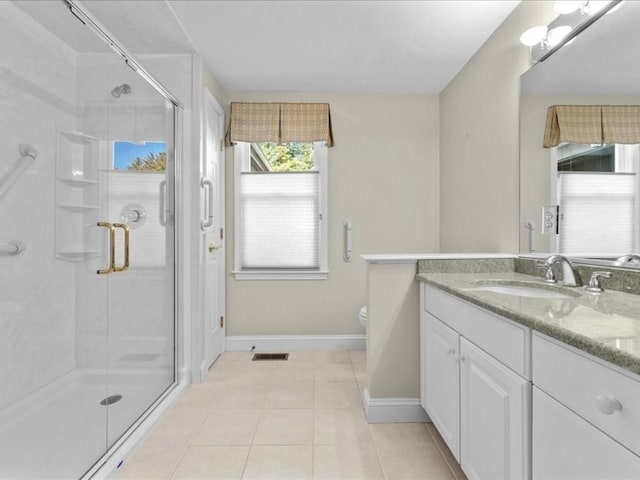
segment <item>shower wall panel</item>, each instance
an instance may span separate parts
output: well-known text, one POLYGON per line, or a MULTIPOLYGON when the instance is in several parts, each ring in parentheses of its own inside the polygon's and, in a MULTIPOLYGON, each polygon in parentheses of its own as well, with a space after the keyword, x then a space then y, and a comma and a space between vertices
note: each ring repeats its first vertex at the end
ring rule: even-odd
POLYGON ((34 145, 39 151, 38 157, 0 202, 0 245, 18 239, 27 249, 19 255, 0 258, 0 377, 2 381, 0 392, 0 409, 64 375, 75 367, 75 291, 74 266, 56 259, 54 252, 54 222, 56 129, 76 130, 76 56, 65 44, 9 2, 0 2, 0 44, 2 48, 0 59, 0 116, 3 120, 0 132, 0 170, 18 157, 18 144, 25 142, 34 145))

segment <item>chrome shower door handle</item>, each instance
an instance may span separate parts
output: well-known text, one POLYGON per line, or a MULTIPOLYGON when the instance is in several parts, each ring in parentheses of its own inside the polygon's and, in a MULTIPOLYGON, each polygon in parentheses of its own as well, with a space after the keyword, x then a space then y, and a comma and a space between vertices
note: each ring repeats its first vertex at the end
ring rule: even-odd
POLYGON ((130 234, 130 230, 128 225, 120 223, 113 223, 114 231, 114 240, 115 238, 115 228, 121 228, 124 232, 124 263, 122 266, 118 267, 115 266, 115 251, 114 253, 113 268, 113 272, 119 272, 126 271, 129 267, 129 258, 130 250, 129 246, 130 234))
POLYGON ((166 213, 165 209, 166 201, 166 180, 162 180, 159 184, 159 222, 161 226, 166 226, 166 213))
POLYGON ((97 270, 97 274, 100 275, 108 274, 114 271, 115 265, 115 230, 114 225, 108 222, 97 222, 97 227, 109 228, 109 266, 105 269, 101 269, 97 270))
POLYGON ((209 179, 202 177, 200 183, 205 192, 205 216, 206 220, 201 220, 201 228, 203 231, 213 225, 213 217, 214 199, 213 194, 214 190, 214 186, 213 182, 209 179))

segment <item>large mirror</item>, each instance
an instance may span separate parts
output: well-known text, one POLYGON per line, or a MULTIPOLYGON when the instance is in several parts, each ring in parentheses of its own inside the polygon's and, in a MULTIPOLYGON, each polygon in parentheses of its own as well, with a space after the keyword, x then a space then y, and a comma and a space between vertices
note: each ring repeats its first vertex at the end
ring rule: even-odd
POLYGON ((572 256, 600 259, 614 259, 623 254, 640 253, 639 203, 640 199, 640 145, 562 144, 555 148, 542 148, 548 106, 556 105, 640 105, 640 2, 624 1, 544 61, 535 65, 521 77, 520 88, 520 252, 558 252, 572 256), (542 207, 576 200, 580 206, 569 222, 561 209, 559 222, 560 234, 543 233, 542 207))

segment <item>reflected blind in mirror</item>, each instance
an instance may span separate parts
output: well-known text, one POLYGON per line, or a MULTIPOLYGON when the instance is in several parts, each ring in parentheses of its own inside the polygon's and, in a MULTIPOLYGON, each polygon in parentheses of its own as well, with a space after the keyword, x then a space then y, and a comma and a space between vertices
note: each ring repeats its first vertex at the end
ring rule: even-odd
POLYGON ((560 253, 583 254, 609 254, 613 252, 636 252, 637 234, 636 203, 637 194, 636 175, 632 173, 608 173, 562 172, 558 174, 558 194, 560 209, 560 219, 558 241, 558 249, 560 253))

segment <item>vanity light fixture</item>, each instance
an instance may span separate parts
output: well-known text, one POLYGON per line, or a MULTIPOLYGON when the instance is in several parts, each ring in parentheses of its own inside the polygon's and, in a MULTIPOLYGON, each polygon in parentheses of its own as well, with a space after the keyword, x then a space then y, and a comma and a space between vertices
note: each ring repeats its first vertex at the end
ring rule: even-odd
POLYGON ((531 47, 537 44, 541 43, 546 39, 548 32, 547 26, 541 25, 530 28, 520 35, 520 42, 525 45, 531 47))
POLYGON ((531 47, 538 45, 544 50, 548 50, 559 44, 571 31, 572 27, 568 25, 561 25, 550 29, 546 26, 536 26, 529 29, 520 36, 520 42, 525 45, 531 47))
POLYGON ((582 1, 570 0, 556 0, 554 3, 554 10, 560 14, 570 14, 580 9, 580 15, 594 15, 608 5, 611 1, 607 0, 591 0, 587 1, 581 0, 582 1))
POLYGON ((563 0, 556 0, 554 3, 554 10, 559 14, 568 14, 573 12, 578 9, 583 9, 590 3, 587 1, 563 0))
POLYGON ((563 25, 554 28, 548 31, 547 38, 548 47, 552 48, 561 43, 564 38, 571 32, 573 28, 568 25, 563 25))
POLYGON ((556 0, 554 4, 554 10, 560 14, 547 26, 541 25, 533 27, 525 31, 520 37, 520 42, 531 49, 531 58, 534 63, 542 61, 569 42, 596 20, 619 5, 622 0, 556 0))

